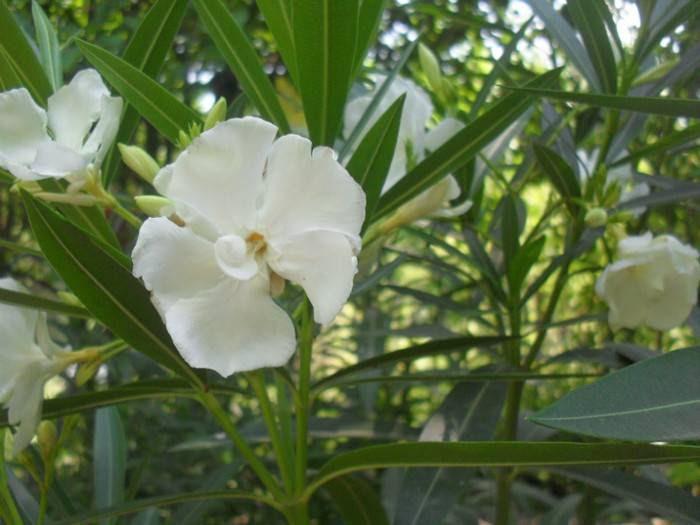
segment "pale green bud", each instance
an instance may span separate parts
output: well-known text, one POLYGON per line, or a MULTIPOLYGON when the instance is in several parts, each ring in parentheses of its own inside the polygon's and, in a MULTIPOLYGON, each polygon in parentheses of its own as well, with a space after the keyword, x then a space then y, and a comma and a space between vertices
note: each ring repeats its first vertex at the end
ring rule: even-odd
POLYGON ((133 198, 137 207, 147 215, 151 217, 160 217, 162 209, 167 206, 173 206, 173 202, 166 198, 160 196, 150 195, 143 196, 137 196, 133 198))
POLYGON ((98 357, 82 364, 79 368, 76 374, 75 378, 75 382, 78 387, 82 387, 84 385, 93 378, 102 362, 102 358, 98 357))
POLYGON ((180 149, 184 149, 188 147, 191 142, 191 140, 189 134, 182 130, 179 130, 178 135, 178 145, 180 149))
POLYGON ((592 228, 600 227, 606 225, 608 217, 607 213, 604 209, 599 207, 589 209, 584 218, 586 225, 592 228))
POLYGON ((143 149, 136 146, 131 146, 119 143, 118 145, 122 158, 125 164, 142 178, 152 184, 155 177, 160 170, 158 163, 143 149))
POLYGON ((221 122, 226 118, 227 110, 227 103, 224 97, 220 97, 219 99, 209 112, 205 120, 203 128, 204 131, 208 130, 215 126, 217 123, 221 122))
POLYGON ((37 431, 37 438, 40 454, 45 464, 47 465, 53 461, 57 443, 58 433, 55 424, 49 420, 44 420, 39 425, 37 431))
POLYGON ((427 78, 430 85, 433 89, 438 97, 442 98, 443 91, 442 74, 439 62, 435 54, 426 46, 422 43, 419 43, 419 59, 421 67, 427 78))

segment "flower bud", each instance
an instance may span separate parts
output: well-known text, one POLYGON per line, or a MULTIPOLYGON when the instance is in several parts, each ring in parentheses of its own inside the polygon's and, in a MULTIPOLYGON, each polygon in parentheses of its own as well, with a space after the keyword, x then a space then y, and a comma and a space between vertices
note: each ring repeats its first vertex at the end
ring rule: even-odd
POLYGON ((216 124, 225 120, 227 111, 227 105, 226 101, 224 97, 220 97, 219 99, 209 112, 206 118, 204 123, 203 130, 206 131, 212 128, 216 124))
POLYGON ((147 195, 143 196, 137 196, 133 198, 137 207, 147 215, 151 217, 158 217, 162 216, 161 212, 164 207, 169 206, 173 206, 173 202, 163 197, 154 195, 147 195))
POLYGON ((433 89, 438 97, 442 98, 443 89, 442 74, 438 59, 434 53, 426 46, 422 43, 419 43, 419 59, 421 67, 427 78, 430 85, 433 89))
POLYGON ((53 461, 57 443, 58 433, 55 424, 49 420, 43 420, 40 424, 37 430, 37 438, 40 454, 45 464, 48 464, 53 461))
POLYGON ((178 145, 180 149, 185 149, 190 145, 191 141, 190 137, 189 137, 188 133, 182 130, 179 130, 178 134, 178 138, 177 145, 178 145))
POLYGON ((75 382, 78 387, 82 387, 84 385, 93 378, 99 367, 102 362, 101 357, 97 357, 81 365, 76 373, 75 382))
POLYGON ((118 146, 123 160, 125 164, 147 182, 152 183, 156 175, 160 171, 160 167, 154 159, 143 149, 136 146, 131 146, 119 143, 118 146))
POLYGON ((585 216, 584 220, 587 226, 593 228, 597 228, 606 225, 608 217, 606 212, 603 208, 597 207, 589 209, 585 216))

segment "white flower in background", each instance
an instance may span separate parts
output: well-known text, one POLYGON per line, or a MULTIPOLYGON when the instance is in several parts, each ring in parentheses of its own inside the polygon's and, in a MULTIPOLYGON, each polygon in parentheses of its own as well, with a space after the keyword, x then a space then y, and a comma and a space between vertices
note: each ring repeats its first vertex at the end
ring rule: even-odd
MULTIPOLYGON (((72 354, 50 341, 45 314, 28 309, 16 307, 0 303, 0 378, 0 399, 8 410, 8 419, 10 424, 19 426, 15 439, 13 453, 17 454, 28 445, 35 433, 40 421, 43 401, 43 389, 45 381, 51 377, 60 373, 74 361, 72 354)), ((27 292, 21 285, 11 278, 1 278, 0 288, 20 292, 27 292)))
POLYGON ((112 96, 95 69, 86 69, 77 73, 69 84, 62 87, 49 97, 46 111, 35 103, 26 88, 13 89, 0 94, 0 166, 21 180, 36 180, 52 177, 57 178, 74 175, 79 179, 82 172, 92 164, 96 172, 117 133, 123 103, 121 98, 112 96))
MULTIPOLYGON (((396 148, 382 192, 382 194, 394 185, 413 167, 425 158, 425 154, 438 148, 464 127, 464 123, 452 118, 444 118, 432 129, 426 132, 426 126, 430 120, 433 112, 433 106, 426 92, 410 80, 396 77, 371 116, 363 131, 363 136, 380 117, 402 94, 406 93, 399 129, 396 148)), ((409 213, 404 210, 403 216, 413 215, 413 219, 427 215, 446 216, 455 216, 466 212, 471 203, 467 202, 453 208, 446 208, 445 204, 459 196, 461 191, 456 180, 452 175, 448 175, 441 181, 418 196, 420 203, 413 203, 413 210, 409 213), (426 208, 427 203, 432 207, 426 208)), ((347 105, 344 117, 344 136, 349 137, 384 81, 378 80, 374 90, 368 94, 355 99, 347 105)))
POLYGON ((311 142, 297 135, 286 135, 275 141, 277 127, 257 118, 230 119, 199 135, 174 163, 163 168, 153 181, 157 190, 175 204, 164 212, 174 220, 162 217, 148 219, 141 228, 133 254, 134 274, 144 280, 178 350, 192 367, 211 368, 226 377, 235 372, 284 365, 295 350, 295 331, 289 316, 273 301, 285 279, 301 285, 313 305, 315 321, 324 324, 331 322, 345 303, 351 291, 361 242, 359 232, 364 219, 365 197, 360 187, 337 161, 333 150, 321 146, 311 150, 311 142))
POLYGON ((651 232, 640 236, 631 236, 621 240, 618 246, 618 260, 606 267, 596 283, 595 290, 598 296, 609 303, 609 324, 614 331, 620 328, 634 328, 643 324, 658 330, 668 330, 684 322, 697 300, 697 290, 700 279, 700 265, 698 261, 698 251, 669 235, 663 235, 653 238, 651 232))

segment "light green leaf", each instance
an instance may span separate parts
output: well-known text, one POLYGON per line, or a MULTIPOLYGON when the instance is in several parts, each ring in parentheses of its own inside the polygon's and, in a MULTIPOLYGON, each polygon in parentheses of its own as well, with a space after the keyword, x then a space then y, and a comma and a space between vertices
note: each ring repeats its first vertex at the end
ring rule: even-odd
POLYGON ((17 306, 72 316, 89 318, 91 315, 87 310, 81 307, 72 305, 38 296, 6 289, 0 287, 0 302, 17 306))
POLYGON ((63 83, 63 71, 59 45, 55 29, 39 4, 36 0, 32 0, 32 15, 35 27, 43 67, 54 92, 59 89, 63 83))
MULTIPOLYGON (((144 16, 126 48, 123 54, 123 60, 152 78, 156 77, 160 71, 177 32, 181 24, 188 2, 165 0, 157 0, 144 16)), ((126 104, 122 114, 119 131, 115 140, 115 144, 129 142, 138 122, 139 116, 138 112, 133 106, 126 104)), ((120 158, 116 148, 111 148, 103 165, 104 186, 109 186, 115 175, 120 158)))
POLYGON ((21 84, 27 88, 37 103, 45 107, 48 96, 52 93, 51 85, 45 74, 41 64, 21 28, 12 14, 6 2, 0 2, 0 52, 12 68, 17 77, 21 80, 21 84))
POLYGON ((687 372, 700 369, 700 347, 691 347, 667 353, 654 358, 645 360, 606 376, 591 384, 578 388, 550 406, 530 417, 533 422, 549 427, 581 434, 607 438, 640 441, 680 441, 700 439, 700 383, 695 375, 687 372))
POLYGON ((179 130, 188 130, 191 123, 201 124, 202 120, 196 112, 178 100, 162 86, 147 75, 128 63, 105 50, 97 46, 81 40, 76 40, 76 44, 87 59, 118 92, 148 121, 173 144, 177 143, 179 130))
POLYGON ((47 259, 73 293, 98 320, 131 346, 186 378, 199 383, 198 377, 182 359, 173 345, 160 317, 151 302, 149 293, 123 264, 115 249, 98 241, 66 220, 42 202, 25 192, 21 192, 33 232, 47 259))
MULTIPOLYGON (((457 133, 443 145, 429 155, 408 173, 383 195, 377 206, 376 219, 384 216, 437 182, 446 175, 462 166, 471 159, 487 144, 498 136, 524 112, 535 102, 531 97, 507 95, 492 107, 457 133)), ((556 69, 535 78, 526 85, 531 87, 548 86, 559 76, 560 70, 556 69)))
POLYGON ((354 57, 357 41, 359 6, 358 0, 337 1, 333 0, 307 0, 292 2, 292 27, 297 59, 298 87, 301 96, 310 137, 314 145, 325 145, 332 146, 339 132, 343 117, 343 113, 354 70, 354 57))
POLYGON ((627 111, 676 117, 689 117, 700 118, 700 101, 667 97, 642 97, 622 96, 558 91, 547 89, 508 86, 508 89, 554 99, 586 104, 592 106, 596 106, 627 111))
POLYGON ((449 467, 547 467, 581 465, 632 465, 687 462, 700 460, 700 446, 653 445, 645 444, 542 442, 419 442, 415 443, 399 443, 366 447, 336 455, 323 466, 307 489, 307 494, 312 493, 328 481, 344 474, 361 470, 402 466, 413 467, 444 466, 449 467))
POLYGON ((366 198, 365 221, 362 229, 363 233, 371 222, 372 217, 391 164, 396 146, 403 107, 405 99, 405 94, 396 100, 376 122, 363 139, 347 165, 347 170, 363 188, 366 198))
POLYGON ((324 490, 334 502, 348 525, 389 525, 389 520, 378 496, 376 491, 359 478, 349 475, 343 475, 331 480, 324 486, 324 490))
MULTIPOLYGON (((126 450, 124 430, 118 410, 114 407, 105 407, 97 410, 95 419, 94 438, 94 489, 95 505, 98 509, 115 505, 122 503, 124 499, 124 489, 126 466, 126 450)), ((115 519, 100 521, 100 525, 114 525, 115 519)))
POLYGON ((260 113, 263 118, 274 123, 280 130, 282 134, 289 133, 290 129, 285 115, 276 93, 269 79, 263 70, 254 48, 243 31, 223 3, 219 0, 194 0, 194 5, 210 36, 233 72, 243 89, 260 113))
POLYGON ((600 0, 568 0, 567 5, 573 21, 580 33, 598 79, 605 92, 612 94, 617 93, 617 69, 615 59, 606 28, 605 24, 604 11, 609 8, 600 0))

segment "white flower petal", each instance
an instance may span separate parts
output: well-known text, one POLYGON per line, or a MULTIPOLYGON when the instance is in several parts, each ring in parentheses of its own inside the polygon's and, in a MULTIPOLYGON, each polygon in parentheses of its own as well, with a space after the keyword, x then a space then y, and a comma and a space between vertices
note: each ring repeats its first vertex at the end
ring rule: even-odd
POLYGON ((213 369, 225 377, 237 372, 284 365, 294 352, 296 345, 294 328, 290 318, 269 296, 269 281, 261 275, 248 281, 239 281, 228 279, 212 289, 203 291, 191 298, 178 301, 167 313, 165 319, 167 328, 183 358, 193 367, 213 369))
POLYGON ((465 127, 465 124, 458 120, 453 118, 444 118, 433 128, 426 133, 425 140, 425 149, 430 152, 434 151, 444 144, 463 128, 465 127))
POLYGON ((353 246, 345 235, 333 232, 315 231, 287 239, 284 243, 271 246, 280 256, 268 261, 273 270, 281 276, 302 286, 313 306, 315 320, 322 324, 329 324, 345 304, 352 290, 353 280, 357 267, 357 260, 353 252, 353 246))
MULTIPOLYGON (((332 150, 324 147, 315 148, 312 155, 310 141, 298 136, 288 135, 276 140, 269 158, 267 175, 265 181, 265 196, 260 212, 260 224, 269 231, 264 234, 272 243, 279 243, 292 236, 317 230, 340 232, 359 240, 358 233, 364 220, 365 208, 365 195, 361 188, 337 161, 332 150)), ((316 252, 323 251, 317 247, 316 252)))
POLYGON ((116 136, 119 128, 121 112, 123 107, 123 101, 120 97, 102 96, 102 102, 101 115, 99 120, 85 143, 84 148, 84 152, 94 152, 94 163, 97 170, 102 162, 116 136))
POLYGON ((623 327, 628 328, 634 328, 640 325, 647 316, 647 306, 652 295, 650 288, 637 286, 634 273, 637 268, 631 267, 620 269, 609 267, 601 276, 596 286, 596 290, 601 298, 607 301, 610 307, 609 318, 609 323, 613 331, 623 327))
POLYGON ((29 444, 35 433, 41 418, 41 410, 43 402, 43 388, 45 377, 40 361, 25 362, 17 376, 14 391, 10 400, 6 405, 8 409, 8 423, 15 425, 19 423, 19 428, 15 438, 13 454, 17 454, 29 444))
POLYGON ((161 170, 153 182, 160 193, 175 202, 178 214, 189 224, 193 213, 206 219, 223 233, 235 233, 235 227, 252 227, 256 216, 256 202, 262 190, 262 178, 266 160, 277 131, 275 126, 258 118, 249 117, 241 119, 234 119, 223 122, 196 138, 168 169, 161 170), (186 203, 186 208, 178 206, 179 202, 186 203))
POLYGON ((46 130, 47 117, 45 111, 33 101, 26 88, 18 88, 0 94, 0 167, 8 170, 17 177, 27 180, 36 180, 28 178, 27 166, 34 161, 39 145, 50 140, 46 130), (21 166, 25 169, 16 169, 21 166))
POLYGON ((43 143, 38 147, 37 156, 31 167, 34 172, 44 177, 63 177, 75 172, 83 170, 90 164, 92 157, 53 141, 43 143))
POLYGON ((188 227, 179 227, 166 218, 148 218, 140 229, 139 236, 132 254, 134 276, 143 278, 147 288, 153 292, 155 304, 163 316, 176 301, 192 297, 200 291, 212 288, 223 279, 224 275, 217 264, 212 243, 198 236, 188 227))
POLYGON ((59 143, 77 151, 82 151, 85 140, 93 125, 100 118, 102 110, 102 97, 110 95, 98 72, 93 69, 78 71, 69 84, 63 86, 50 97, 47 102, 48 124, 54 135, 54 139, 59 143))

